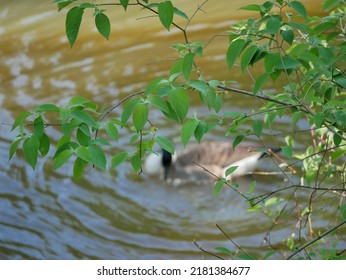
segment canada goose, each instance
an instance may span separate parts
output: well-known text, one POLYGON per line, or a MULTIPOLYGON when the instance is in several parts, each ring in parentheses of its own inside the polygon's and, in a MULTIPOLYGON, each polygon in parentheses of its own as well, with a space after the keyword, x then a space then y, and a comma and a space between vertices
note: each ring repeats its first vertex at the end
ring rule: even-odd
MULTIPOLYGON (((255 170, 258 164, 260 159, 264 158, 269 153, 257 150, 260 148, 246 144, 240 143, 233 151, 231 143, 215 141, 211 141, 191 145, 185 149, 173 155, 165 150, 158 154, 153 153, 148 156, 143 167, 146 174, 153 176, 163 174, 165 180, 169 179, 185 181, 199 181, 211 178, 211 173, 219 177, 225 178, 226 180, 245 175, 255 170), (226 170, 233 166, 238 166, 236 170, 231 174, 226 176, 226 170), (195 163, 204 167, 209 173, 195 163)), ((269 151, 275 153, 280 151, 280 148, 274 148, 269 151)))

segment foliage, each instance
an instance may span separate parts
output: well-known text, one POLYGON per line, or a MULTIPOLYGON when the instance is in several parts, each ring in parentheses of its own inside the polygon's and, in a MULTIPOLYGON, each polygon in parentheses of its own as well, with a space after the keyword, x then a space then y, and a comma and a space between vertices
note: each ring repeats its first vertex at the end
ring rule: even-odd
MULTIPOLYGON (((177 60, 170 69, 168 77, 160 77, 150 82, 144 91, 132 94, 107 111, 98 110, 98 105, 82 97, 73 97, 66 106, 59 107, 53 104, 44 104, 29 112, 24 112, 17 117, 11 129, 19 131, 9 150, 9 159, 13 158, 21 143, 26 161, 34 170, 39 156, 47 156, 51 148, 51 141, 45 129, 50 126, 48 119, 57 118, 62 135, 56 144, 53 159, 55 168, 59 168, 69 161, 74 160, 73 176, 79 179, 88 164, 106 171, 107 167, 106 147, 119 138, 118 129, 128 129, 129 141, 135 148, 131 151, 122 151, 111 158, 110 167, 115 168, 128 160, 136 172, 141 171, 141 161, 147 151, 152 151, 155 142, 173 154, 175 145, 171 140, 159 135, 159 130, 150 119, 150 111, 156 107, 165 117, 181 123, 181 141, 184 146, 193 138, 199 143, 209 131, 218 126, 226 128, 226 136, 234 137, 233 148, 250 135, 255 136, 260 140, 264 133, 272 127, 276 119, 285 116, 291 118, 293 128, 300 120, 307 120, 310 125, 311 143, 306 143, 305 152, 299 154, 294 151, 295 142, 292 136, 286 136, 282 150, 284 155, 291 164, 281 163, 280 170, 291 185, 286 188, 292 190, 294 195, 299 188, 310 192, 310 202, 299 215, 299 222, 310 221, 316 200, 316 192, 321 191, 331 194, 341 202, 345 193, 346 167, 344 163, 346 146, 346 87, 345 68, 346 62, 345 25, 345 0, 326 0, 322 8, 329 15, 311 17, 303 3, 289 0, 270 0, 260 5, 254 4, 240 8, 258 13, 256 17, 232 25, 229 31, 229 45, 225 51, 227 64, 231 72, 238 66, 243 73, 250 71, 252 66, 262 65, 263 72, 254 79, 253 92, 231 88, 221 80, 205 80, 196 62, 196 57, 203 58, 204 45, 200 42, 190 42, 186 29, 192 19, 169 1, 151 3, 147 0, 137 1, 120 0, 113 4, 126 10, 129 5, 139 6, 157 15, 159 21, 167 31, 174 27, 182 32, 184 41, 171 46, 177 53, 177 60), (250 115, 237 112, 220 113, 223 106, 223 96, 224 92, 233 92, 264 100, 265 104, 256 112, 250 115), (195 94, 210 111, 210 115, 205 117, 194 116, 187 119, 191 94, 195 94), (275 83, 279 79, 285 82, 281 92, 270 93, 263 90, 270 81, 275 83), (124 102, 122 115, 117 118, 108 118, 109 113, 124 102), (300 184, 285 175, 289 171, 298 172, 301 168, 300 184), (174 22, 175 15, 186 19, 188 25, 184 28, 174 22), (243 128, 243 124, 250 124, 251 129, 243 128)), ((103 37, 110 39, 111 26, 105 10, 106 4, 84 3, 74 0, 55 0, 59 10, 72 6, 66 14, 66 34, 71 47, 76 43, 85 8, 94 10, 96 28, 103 37)), ((286 214, 286 203, 276 195, 283 190, 263 195, 255 195, 256 181, 250 185, 248 193, 240 193, 235 184, 219 177, 213 192, 218 194, 223 186, 229 186, 249 202, 249 211, 262 211, 274 225, 286 214)), ((305 242, 293 233, 286 238, 287 247, 294 252, 305 242)), ((310 258, 316 253, 323 258, 337 258, 336 251, 321 248, 315 252, 311 251, 310 258)), ((343 205, 334 230, 345 223, 345 204, 343 205)), ((217 251, 229 255, 234 251, 218 246, 217 251)), ((227 174, 234 172, 236 168, 231 168, 227 174)), ((274 254, 271 250, 264 258, 274 254)), ((316 244, 317 239, 308 246, 316 244)))

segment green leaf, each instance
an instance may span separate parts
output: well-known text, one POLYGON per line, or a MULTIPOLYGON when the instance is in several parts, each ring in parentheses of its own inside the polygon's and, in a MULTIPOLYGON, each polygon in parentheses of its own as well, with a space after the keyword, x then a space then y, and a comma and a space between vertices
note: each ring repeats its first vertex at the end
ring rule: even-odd
POLYGON ((287 25, 294 28, 299 30, 303 32, 309 32, 308 26, 310 25, 304 24, 303 23, 301 24, 296 22, 290 21, 292 22, 288 22, 287 25))
POLYGON ((256 212, 261 210, 262 209, 261 205, 257 204, 258 205, 253 205, 253 203, 250 203, 251 206, 252 207, 247 210, 249 212, 256 212))
POLYGON ((332 6, 337 5, 342 3, 342 0, 328 0, 324 1, 323 5, 323 9, 324 11, 332 7, 332 6))
POLYGON ((66 20, 65 24, 66 30, 66 34, 71 47, 72 48, 78 35, 79 30, 81 23, 84 11, 84 9, 77 6, 70 9, 66 16, 66 20))
POLYGON ((91 154, 88 148, 84 146, 80 146, 75 149, 75 151, 76 155, 87 162, 92 163, 93 163, 93 159, 91 154))
POLYGON ((249 187, 249 194, 252 194, 253 193, 256 186, 256 180, 252 181, 252 182, 249 187))
POLYGON ((231 69, 239 55, 242 51, 246 43, 246 41, 242 39, 237 39, 231 43, 227 51, 226 59, 227 63, 229 69, 231 69))
POLYGON ((107 141, 103 139, 91 139, 89 143, 89 146, 93 145, 102 146, 102 145, 107 146, 111 146, 111 144, 107 141))
POLYGON ((68 107, 73 108, 71 107, 76 107, 84 105, 88 103, 89 103, 91 102, 87 99, 83 97, 78 96, 74 96, 76 97, 71 98, 68 103, 68 107))
POLYGON ((159 96, 155 95, 150 95, 149 97, 148 95, 147 101, 154 106, 164 112, 169 112, 169 110, 167 104, 163 98, 159 96))
POLYGON ((281 21, 276 18, 273 18, 273 17, 268 20, 266 25, 266 29, 270 34, 275 35, 279 30, 281 26, 281 21))
POLYGON ((191 74, 194 61, 194 53, 187 53, 184 57, 182 65, 182 72, 185 79, 185 80, 189 80, 189 78, 191 74))
POLYGON ((40 139, 42 135, 44 130, 44 126, 43 119, 41 115, 39 115, 39 116, 35 118, 34 123, 34 134, 36 135, 37 139, 40 139))
POLYGON ((136 155, 132 156, 130 161, 133 169, 136 173, 137 172, 141 169, 141 159, 139 155, 140 154, 134 154, 136 155))
POLYGON ((91 155, 92 159, 92 163, 97 167, 104 170, 106 169, 106 157, 104 152, 100 147, 96 146, 90 146, 86 149, 88 149, 91 155))
POLYGON ((305 18, 307 17, 307 12, 305 7, 301 2, 297 1, 293 1, 289 3, 289 6, 293 8, 297 13, 305 18))
POLYGON ((251 46, 247 49, 246 49, 242 55, 240 63, 241 69, 243 74, 246 68, 249 64, 254 55, 258 49, 257 46, 253 45, 254 46, 251 46))
POLYGON ((50 140, 48 136, 46 135, 48 134, 43 133, 40 139, 40 143, 39 148, 40 153, 42 156, 46 156, 50 148, 50 140))
POLYGON ((292 115, 292 124, 293 126, 297 124, 297 122, 301 120, 302 116, 302 112, 298 111, 296 113, 295 111, 292 115))
POLYGON ((83 3, 78 7, 83 8, 95 8, 96 6, 96 4, 92 3, 83 3))
POLYGON ((344 202, 342 206, 340 208, 340 212, 343 218, 346 219, 346 203, 344 202))
POLYGON ((66 149, 57 155, 54 159, 54 169, 58 169, 59 168, 63 165, 69 160, 73 153, 74 152, 70 149, 66 149))
POLYGON ((253 92, 255 93, 253 94, 257 94, 262 88, 268 79, 269 77, 269 73, 265 73, 261 75, 256 79, 253 92))
POLYGON ((208 87, 206 83, 204 81, 200 80, 190 80, 188 84, 195 89, 203 93, 207 93, 208 91, 208 87))
POLYGON ((301 64, 298 60, 291 58, 293 57, 287 56, 283 56, 278 62, 275 66, 276 69, 283 70, 292 69, 300 66, 301 64))
POLYGON ((306 170, 305 178, 307 183, 309 184, 313 183, 312 182, 316 177, 317 171, 313 169, 310 170, 309 168, 308 170, 306 170))
MULTIPOLYGON (((159 92, 160 89, 169 85, 169 81, 166 79, 161 78, 157 78, 153 80, 152 80, 147 87, 145 91, 145 95, 151 94, 155 94, 159 92)), ((181 60, 177 61, 180 62, 181 62, 181 60)))
POLYGON ((135 99, 130 100, 124 107, 121 117, 121 122, 126 123, 132 114, 133 110, 137 104, 140 100, 139 98, 135 98, 135 99))
POLYGON ((337 149, 333 151, 331 155, 331 160, 334 161, 339 158, 343 156, 344 156, 344 155, 346 151, 342 149, 337 149))
POLYGON ((214 88, 218 88, 216 87, 219 85, 219 81, 217 80, 210 80, 208 83, 208 85, 214 88))
POLYGON ((189 119, 183 126, 181 130, 181 140, 184 147, 185 147, 193 134, 199 123, 199 120, 195 119, 189 119))
POLYGON ((72 3, 73 2, 77 1, 75 0, 66 0, 62 1, 55 1, 53 2, 57 2, 58 10, 59 11, 60 11, 65 7, 72 3))
POLYGON ((134 109, 132 117, 135 128, 138 133, 145 125, 148 119, 148 113, 149 115, 148 106, 146 103, 137 103, 134 109))
POLYGON ((182 122, 187 114, 189 106, 189 98, 188 94, 183 88, 179 87, 180 88, 175 88, 169 91, 168 95, 168 99, 170 103, 176 114, 177 118, 180 122, 182 122))
POLYGON ((32 135, 24 141, 23 146, 24 156, 26 160, 33 169, 35 169, 37 162, 39 145, 39 141, 35 134, 32 135))
POLYGON ((61 128, 64 135, 69 136, 71 135, 71 129, 72 131, 70 123, 63 123, 61 128))
POLYGON ((216 113, 217 111, 217 113, 221 110, 223 103, 223 99, 221 94, 216 94, 215 99, 214 108, 216 113))
POLYGON ((9 151, 9 161, 12 158, 16 151, 18 147, 18 146, 23 139, 23 136, 18 136, 12 141, 9 151))
POLYGON ((172 5, 171 1, 164 1, 159 4, 158 9, 159 18, 164 27, 169 31, 170 30, 170 26, 172 23, 173 22, 174 10, 173 3, 172 5))
POLYGON ((304 54, 308 51, 309 45, 310 44, 302 44, 304 43, 296 45, 295 45, 291 48, 290 48, 288 53, 292 56, 290 57, 299 57, 299 56, 304 54))
POLYGON ((90 132, 88 128, 89 128, 86 124, 82 123, 77 130, 76 137, 79 144, 83 146, 87 146, 89 143, 91 139, 91 137, 90 132), (86 128, 82 128, 85 126, 86 126, 86 128))
POLYGON ((173 142, 169 139, 165 137, 159 136, 156 137, 156 141, 160 146, 160 147, 172 154, 174 154, 175 148, 173 142))
POLYGON ((55 106, 57 105, 51 104, 44 104, 39 106, 34 110, 37 112, 58 112, 60 111, 59 107, 55 106))
POLYGON ((78 157, 75 162, 73 168, 73 177, 77 180, 79 180, 81 177, 83 173, 85 168, 88 164, 88 162, 87 162, 82 159, 78 157))
POLYGON ((281 34, 284 40, 285 41, 289 44, 292 45, 294 38, 294 32, 290 29, 286 30, 282 30, 281 33, 281 34))
POLYGON ((268 252, 264 255, 263 260, 266 260, 270 258, 268 257, 272 257, 270 256, 277 254, 277 252, 273 250, 272 250, 268 252))
POLYGON ((333 135, 333 140, 336 147, 337 147, 341 144, 342 140, 342 131, 339 131, 333 135))
POLYGON ((292 152, 293 154, 292 149, 292 147, 288 146, 282 146, 281 149, 283 150, 281 150, 284 156, 289 157, 287 158, 291 158, 292 156, 292 152))
POLYGON ((121 152, 116 155, 112 157, 111 162, 111 167, 114 168, 115 168, 127 160, 129 156, 129 153, 126 151, 122 152, 121 152))
POLYGON ((280 199, 277 197, 273 197, 265 201, 264 205, 266 206, 264 207, 269 207, 274 205, 279 202, 280 202, 280 199))
POLYGON ((281 57, 279 53, 271 53, 267 55, 264 60, 264 67, 267 73, 268 71, 268 73, 272 72, 273 68, 281 61, 281 57))
POLYGON ((239 145, 242 141, 244 137, 243 135, 238 135, 234 140, 232 146, 233 149, 235 149, 237 145, 239 145))
POLYGON ((239 166, 232 166, 228 168, 225 172, 225 176, 227 177, 233 173, 234 172, 235 172, 238 167, 239 166))
POLYGON ((257 137, 261 137, 262 133, 262 123, 260 121, 256 120, 253 124, 253 129, 255 133, 255 134, 257 137))
POLYGON ((261 11, 261 9, 260 5, 255 4, 251 4, 240 8, 240 10, 244 10, 255 11, 261 11))
POLYGON ((133 135, 132 136, 130 139, 130 144, 133 145, 138 141, 140 135, 137 133, 133 135))
POLYGON ((110 122, 109 122, 105 125, 105 129, 110 138, 116 141, 118 141, 118 130, 114 124, 110 122))
POLYGON ((58 141, 56 145, 56 151, 57 149, 56 153, 57 153, 59 149, 69 144, 70 142, 71 144, 70 140, 70 136, 72 135, 66 136, 65 135, 61 137, 58 141))
POLYGON ((321 128, 322 125, 324 121, 324 114, 322 113, 316 113, 315 116, 315 120, 314 120, 316 127, 317 128, 321 128))
POLYGON ((23 121, 29 116, 33 114, 30 112, 24 112, 20 114, 15 120, 12 126, 11 131, 12 131, 17 127, 20 125, 23 125, 23 121))
POLYGON ((95 24, 100 34, 103 36, 108 40, 109 40, 110 33, 111 27, 109 19, 104 13, 98 13, 95 17, 95 24))
POLYGON ((333 113, 336 119, 337 124, 341 127, 342 127, 346 128, 346 113, 345 109, 337 109, 339 110, 335 110, 333 113))
POLYGON ((202 121, 199 121, 199 122, 194 132, 195 139, 196 139, 198 143, 200 143, 203 137, 207 131, 208 127, 206 123, 202 121))
POLYGON ((60 109, 59 116, 60 120, 62 123, 66 123, 67 121, 71 116, 71 109, 69 108, 61 107, 60 109))
POLYGON ((235 253, 230 250, 224 247, 216 247, 213 249, 221 253, 226 254, 232 255, 235 253))
POLYGON ((182 11, 179 9, 175 7, 174 8, 174 14, 175 14, 182 17, 186 19, 189 19, 187 15, 182 11))
POLYGON ((89 114, 82 110, 73 110, 71 113, 72 116, 82 122, 95 128, 98 128, 99 126, 99 125, 89 114))
POLYGON ((217 197, 224 184, 226 180, 223 178, 219 180, 216 184, 214 188, 214 196, 217 197))
POLYGON ((124 9, 126 11, 128 4, 129 0, 120 0, 120 2, 124 9))

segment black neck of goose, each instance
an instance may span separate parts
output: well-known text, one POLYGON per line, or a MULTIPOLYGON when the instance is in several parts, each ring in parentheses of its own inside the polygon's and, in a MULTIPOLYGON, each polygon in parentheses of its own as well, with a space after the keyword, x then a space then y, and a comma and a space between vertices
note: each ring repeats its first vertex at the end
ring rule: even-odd
POLYGON ((162 164, 164 168, 164 179, 166 180, 168 177, 169 169, 171 165, 172 161, 172 154, 167 151, 164 148, 162 151, 162 164))

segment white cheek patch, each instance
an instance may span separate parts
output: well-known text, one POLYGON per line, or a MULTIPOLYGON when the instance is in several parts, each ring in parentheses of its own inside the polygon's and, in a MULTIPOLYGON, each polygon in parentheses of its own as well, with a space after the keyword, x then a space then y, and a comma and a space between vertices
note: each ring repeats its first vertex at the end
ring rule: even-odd
POLYGON ((151 176, 155 175, 159 175, 161 174, 163 169, 162 166, 162 154, 155 154, 153 153, 149 155, 145 161, 143 168, 144 173, 151 176))

